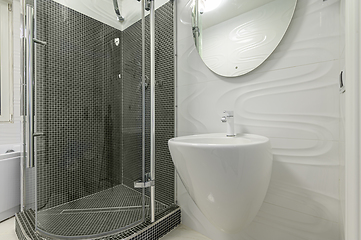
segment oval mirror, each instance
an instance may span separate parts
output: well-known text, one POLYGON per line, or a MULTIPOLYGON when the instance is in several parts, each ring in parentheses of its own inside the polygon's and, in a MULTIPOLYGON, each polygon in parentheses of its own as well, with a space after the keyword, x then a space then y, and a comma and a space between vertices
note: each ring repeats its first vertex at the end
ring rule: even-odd
POLYGON ((281 41, 291 21, 296 6, 297 0, 194 0, 192 11, 192 29, 195 44, 202 59, 209 69, 222 76, 231 77, 239 76, 247 73, 253 70, 263 63, 270 55, 281 41))

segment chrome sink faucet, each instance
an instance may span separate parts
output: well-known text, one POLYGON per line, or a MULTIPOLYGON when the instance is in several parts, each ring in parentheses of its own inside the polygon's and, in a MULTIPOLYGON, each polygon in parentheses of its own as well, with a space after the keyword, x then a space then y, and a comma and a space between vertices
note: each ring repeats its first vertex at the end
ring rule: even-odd
POLYGON ((234 115, 233 111, 224 111, 225 115, 225 116, 222 117, 221 120, 223 123, 227 123, 227 137, 233 137, 235 136, 234 127, 234 115))

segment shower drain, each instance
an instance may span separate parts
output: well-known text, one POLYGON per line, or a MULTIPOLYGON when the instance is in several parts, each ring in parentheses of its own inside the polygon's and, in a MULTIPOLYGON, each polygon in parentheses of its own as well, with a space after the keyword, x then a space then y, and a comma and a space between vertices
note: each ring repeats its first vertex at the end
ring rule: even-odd
MULTIPOLYGON (((120 207, 102 208, 98 208, 80 209, 68 209, 64 210, 59 214, 74 214, 95 213, 114 212, 125 211, 134 210, 138 209, 141 210, 142 208, 142 206, 129 206, 127 207, 120 207)), ((146 206, 146 208, 149 208, 149 206, 146 206)))

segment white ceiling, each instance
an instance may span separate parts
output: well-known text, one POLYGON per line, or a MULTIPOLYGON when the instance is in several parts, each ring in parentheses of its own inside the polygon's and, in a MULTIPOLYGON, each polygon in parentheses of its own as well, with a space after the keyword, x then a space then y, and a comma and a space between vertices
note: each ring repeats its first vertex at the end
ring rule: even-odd
MULTIPOLYGON (((141 3, 136 0, 118 0, 119 8, 123 17, 126 19, 122 22, 118 22, 114 9, 113 4, 113 0, 54 0, 54 1, 95 19, 111 26, 120 30, 124 30, 131 25, 141 19, 141 3)), ((155 5, 156 9, 164 4, 170 0, 156 0, 155 5)), ((146 15, 150 13, 147 10, 146 15)))

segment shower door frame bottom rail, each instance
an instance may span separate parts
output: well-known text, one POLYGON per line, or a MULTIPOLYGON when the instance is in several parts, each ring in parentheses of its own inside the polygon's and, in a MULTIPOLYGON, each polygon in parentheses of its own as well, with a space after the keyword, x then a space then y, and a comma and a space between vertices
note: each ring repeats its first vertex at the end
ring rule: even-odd
POLYGON ((101 234, 90 235, 70 236, 66 236, 56 235, 50 234, 36 227, 35 226, 35 231, 40 233, 41 236, 48 237, 58 239, 96 239, 103 238, 114 235, 128 229, 136 226, 144 222, 143 220, 139 220, 139 221, 133 223, 126 226, 112 231, 100 233, 101 234))
MULTIPOLYGON (((154 239, 158 239, 168 233, 175 228, 181 223, 181 211, 180 207, 176 205, 172 205, 167 209, 163 212, 158 214, 156 217, 156 221, 152 223, 148 220, 136 226, 125 231, 120 231, 112 235, 102 236, 99 238, 90 238, 96 240, 111 240, 109 239, 118 240, 136 240, 143 239, 141 240, 154 239)), ((17 213, 15 217, 15 230, 17 235, 19 239, 40 240, 49 239, 49 237, 41 236, 35 229, 35 213, 32 209, 17 213)), ((73 239, 75 238, 68 237, 62 239, 73 239)), ((81 237, 84 239, 84 236, 81 237)))

